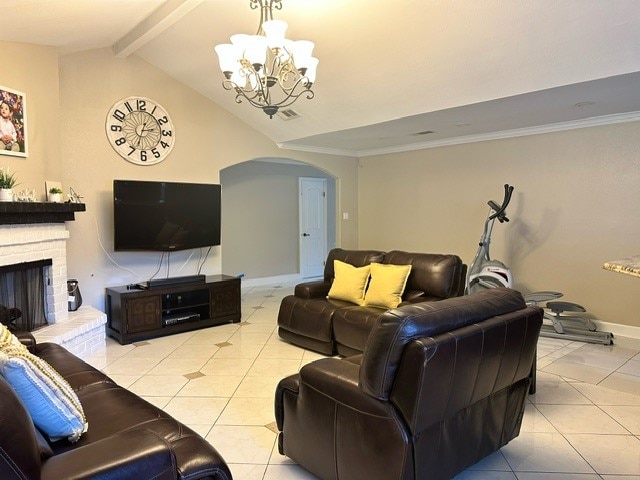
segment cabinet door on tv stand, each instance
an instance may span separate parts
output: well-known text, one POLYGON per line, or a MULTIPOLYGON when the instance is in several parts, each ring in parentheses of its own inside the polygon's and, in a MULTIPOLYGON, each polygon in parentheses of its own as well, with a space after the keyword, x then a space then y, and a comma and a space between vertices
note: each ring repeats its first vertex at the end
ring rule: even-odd
POLYGON ((145 297, 127 300, 127 333, 131 333, 142 332, 161 328, 161 300, 160 296, 145 297))
POLYGON ((212 318, 230 315, 240 314, 239 310, 240 300, 240 292, 239 285, 234 282, 229 284, 217 285, 211 290, 211 302, 212 318))

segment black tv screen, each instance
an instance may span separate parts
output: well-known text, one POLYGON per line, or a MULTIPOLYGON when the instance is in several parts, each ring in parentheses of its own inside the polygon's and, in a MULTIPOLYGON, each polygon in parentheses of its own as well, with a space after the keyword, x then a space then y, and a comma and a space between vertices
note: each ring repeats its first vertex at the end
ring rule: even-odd
POLYGON ((216 184, 203 184, 124 180, 114 180, 113 185, 114 213, 114 251, 173 251, 210 246, 220 245, 221 213, 221 187, 216 184))

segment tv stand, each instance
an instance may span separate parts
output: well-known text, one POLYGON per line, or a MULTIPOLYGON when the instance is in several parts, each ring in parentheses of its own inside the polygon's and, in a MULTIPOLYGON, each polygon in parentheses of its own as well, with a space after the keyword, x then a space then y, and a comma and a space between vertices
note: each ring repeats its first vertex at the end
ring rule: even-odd
POLYGON ((107 334, 124 344, 151 338, 233 322, 239 322, 241 317, 240 302, 240 278, 226 275, 210 275, 200 280, 187 283, 168 284, 156 286, 149 285, 147 289, 131 289, 131 285, 107 288, 106 292, 107 334))

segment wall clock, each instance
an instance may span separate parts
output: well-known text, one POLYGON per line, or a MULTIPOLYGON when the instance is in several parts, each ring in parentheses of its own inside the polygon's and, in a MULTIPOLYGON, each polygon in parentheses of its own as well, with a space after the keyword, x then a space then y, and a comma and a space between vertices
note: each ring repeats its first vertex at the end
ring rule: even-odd
POLYGON ((107 115, 105 127, 108 141, 117 153, 125 159, 137 165, 152 165, 163 161, 170 153, 175 142, 175 134, 173 124, 166 110, 156 102, 148 98, 135 96, 119 100, 112 106, 107 115))

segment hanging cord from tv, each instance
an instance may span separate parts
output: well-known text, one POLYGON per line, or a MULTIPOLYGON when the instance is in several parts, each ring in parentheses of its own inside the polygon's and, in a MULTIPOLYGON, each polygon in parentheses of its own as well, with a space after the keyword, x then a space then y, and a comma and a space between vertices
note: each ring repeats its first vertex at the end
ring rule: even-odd
MULTIPOLYGON (((183 262, 182 266, 178 269, 178 273, 182 272, 182 270, 186 267, 193 256, 196 252, 196 249, 193 249, 187 259, 183 262)), ((198 249, 199 252, 202 249, 198 249)), ((199 264, 199 259, 197 263, 199 264)))
POLYGON ((118 262, 113 259, 104 246, 101 239, 100 235, 100 231, 97 219, 93 212, 88 212, 91 216, 93 218, 96 229, 96 236, 100 247, 106 256, 115 266, 132 274, 135 278, 139 278, 138 274, 132 270, 119 264, 118 262))
POLYGON ((157 269, 149 279, 150 280, 152 280, 159 272, 161 268, 164 258, 165 252, 162 252, 158 265, 157 269))
POLYGON ((201 274, 201 271, 203 267, 212 248, 212 246, 209 246, 200 265, 199 266, 197 272, 198 275, 201 274))
POLYGON ((166 278, 170 278, 170 256, 171 254, 170 250, 167 254, 167 261, 166 274, 166 278))

